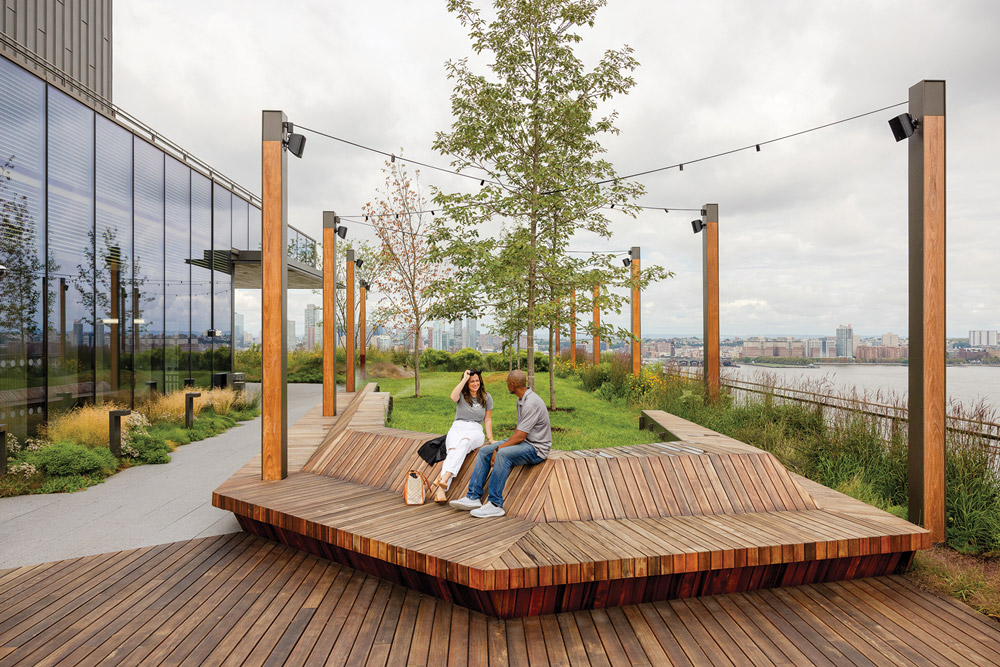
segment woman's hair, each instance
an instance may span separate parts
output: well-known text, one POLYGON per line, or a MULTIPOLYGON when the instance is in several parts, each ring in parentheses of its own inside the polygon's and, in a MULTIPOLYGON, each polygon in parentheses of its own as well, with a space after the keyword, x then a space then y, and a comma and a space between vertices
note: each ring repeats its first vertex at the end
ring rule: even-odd
POLYGON ((485 385, 480 370, 471 372, 467 382, 462 389, 462 395, 470 406, 474 406, 472 392, 469 388, 469 383, 473 377, 479 377, 480 386, 474 398, 484 407, 486 406, 486 398, 487 394, 485 390, 485 385))

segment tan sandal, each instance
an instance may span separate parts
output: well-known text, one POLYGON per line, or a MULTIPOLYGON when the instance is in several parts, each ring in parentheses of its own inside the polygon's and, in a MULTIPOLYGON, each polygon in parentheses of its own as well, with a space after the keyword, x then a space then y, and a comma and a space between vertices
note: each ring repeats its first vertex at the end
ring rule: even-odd
POLYGON ((432 485, 434 488, 434 502, 439 503, 445 503, 449 501, 446 494, 446 489, 444 485, 436 481, 432 485))

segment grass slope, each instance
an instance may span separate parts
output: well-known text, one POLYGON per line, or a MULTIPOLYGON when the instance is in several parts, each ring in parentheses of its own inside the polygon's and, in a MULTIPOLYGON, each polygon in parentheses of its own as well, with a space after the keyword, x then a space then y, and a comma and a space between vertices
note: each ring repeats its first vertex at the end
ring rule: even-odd
MULTIPOLYGON (((582 388, 576 377, 556 378, 557 411, 550 412, 554 449, 573 450, 650 443, 658 440, 652 432, 638 430, 639 409, 615 406, 582 388)), ((389 425, 396 428, 435 433, 446 433, 454 420, 455 408, 448 395, 462 376, 458 372, 422 372, 420 377, 422 397, 414 398, 413 379, 377 379, 381 389, 392 393, 394 406, 389 425)), ((494 397, 493 430, 495 440, 503 440, 513 434, 516 422, 516 397, 507 392, 505 372, 485 373, 486 390, 494 397)), ((549 395, 547 377, 539 374, 537 385, 538 394, 548 403, 549 395)))

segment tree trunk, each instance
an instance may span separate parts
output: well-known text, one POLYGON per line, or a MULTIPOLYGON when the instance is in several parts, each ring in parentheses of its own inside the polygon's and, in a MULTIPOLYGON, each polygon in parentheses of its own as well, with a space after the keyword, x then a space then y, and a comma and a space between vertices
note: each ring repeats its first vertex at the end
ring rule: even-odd
POLYGON ((420 386, 419 363, 420 350, 419 327, 416 327, 414 338, 414 370, 415 374, 414 377, 415 397, 420 398, 420 386))
POLYGON ((550 318, 549 331, 549 351, 548 355, 549 367, 549 389, 550 393, 549 410, 555 410, 555 398, 554 375, 554 348, 553 350, 554 338, 553 322, 550 318))

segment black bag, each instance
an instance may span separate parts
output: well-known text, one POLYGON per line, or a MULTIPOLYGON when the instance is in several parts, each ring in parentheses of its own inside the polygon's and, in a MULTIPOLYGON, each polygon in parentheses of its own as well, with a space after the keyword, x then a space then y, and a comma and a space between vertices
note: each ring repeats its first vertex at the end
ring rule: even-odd
POLYGON ((446 446, 446 435, 441 435, 424 443, 418 450, 418 455, 429 465, 433 465, 438 462, 445 460, 447 455, 446 446))

